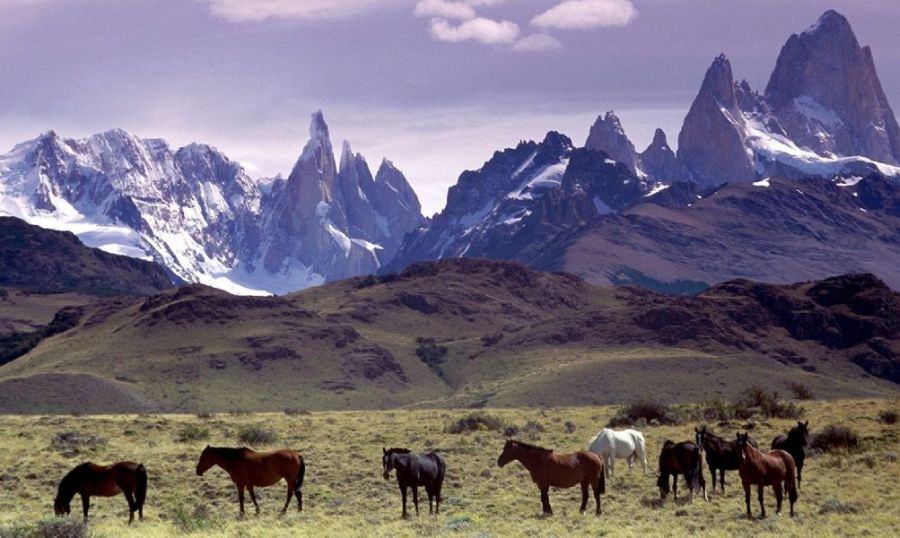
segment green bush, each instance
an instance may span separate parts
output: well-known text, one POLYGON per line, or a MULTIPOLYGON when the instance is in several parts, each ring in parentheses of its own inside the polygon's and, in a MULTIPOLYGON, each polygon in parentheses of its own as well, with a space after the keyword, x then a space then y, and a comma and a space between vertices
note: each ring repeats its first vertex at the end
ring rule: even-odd
POLYGON ((58 518, 54 517, 42 519, 33 524, 10 527, 4 528, 0 527, 0 535, 4 538, 86 538, 91 535, 86 524, 85 524, 78 518, 58 518))
POLYGON ((794 396, 795 400, 814 400, 814 395, 813 391, 809 387, 802 383, 798 382, 791 382, 788 386, 794 396))
POLYGON ((887 409, 881 411, 878 416, 879 421, 885 424, 892 425, 897 423, 898 417, 898 412, 894 409, 887 409))
POLYGON ((238 440, 245 445, 264 445, 274 443, 278 438, 277 434, 273 431, 260 425, 247 425, 240 428, 238 432, 238 440))
POLYGON ((647 423, 672 425, 681 423, 681 419, 670 407, 663 403, 652 399, 641 399, 626 405, 619 408, 614 416, 608 422, 608 427, 632 427, 642 420, 647 423))
POLYGON ((206 428, 201 427, 193 424, 186 425, 179 430, 176 437, 176 441, 183 443, 205 441, 210 438, 210 431, 206 428))
POLYGON ((457 434, 480 431, 504 431, 507 427, 500 418, 489 414, 477 412, 478 413, 472 413, 450 423, 445 429, 446 433, 457 434))
POLYGON ((859 447, 859 438, 855 431, 848 427, 836 425, 830 425, 814 435, 811 444, 812 448, 825 452, 829 452, 837 450, 852 450, 859 447))

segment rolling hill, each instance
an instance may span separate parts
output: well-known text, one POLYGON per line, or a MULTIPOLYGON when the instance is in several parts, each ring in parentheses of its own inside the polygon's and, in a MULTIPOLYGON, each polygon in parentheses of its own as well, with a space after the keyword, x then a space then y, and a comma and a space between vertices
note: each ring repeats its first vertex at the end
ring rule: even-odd
POLYGON ((739 280, 718 285, 697 296, 679 297, 633 288, 595 287, 569 274, 537 272, 509 262, 459 259, 415 264, 399 274, 353 278, 284 297, 239 297, 199 285, 175 288, 150 297, 122 298, 85 306, 74 328, 46 339, 30 352, 0 368, 0 412, 249 410, 377 408, 408 406, 491 406, 614 403, 646 395, 671 401, 695 401, 716 395, 731 396, 753 382, 784 391, 788 381, 801 381, 822 397, 896 395, 900 352, 900 296, 872 275, 849 275, 816 282, 782 286, 739 280))

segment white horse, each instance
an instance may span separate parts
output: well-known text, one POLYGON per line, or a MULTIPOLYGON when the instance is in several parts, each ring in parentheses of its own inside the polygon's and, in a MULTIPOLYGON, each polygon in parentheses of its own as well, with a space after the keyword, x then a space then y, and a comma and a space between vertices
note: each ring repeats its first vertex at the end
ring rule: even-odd
POLYGON ((633 468, 635 457, 642 463, 644 475, 648 474, 644 436, 641 432, 631 429, 620 431, 615 431, 609 428, 604 428, 591 440, 588 446, 588 450, 600 456, 603 460, 609 476, 613 475, 614 463, 616 458, 627 460, 629 469, 633 468))

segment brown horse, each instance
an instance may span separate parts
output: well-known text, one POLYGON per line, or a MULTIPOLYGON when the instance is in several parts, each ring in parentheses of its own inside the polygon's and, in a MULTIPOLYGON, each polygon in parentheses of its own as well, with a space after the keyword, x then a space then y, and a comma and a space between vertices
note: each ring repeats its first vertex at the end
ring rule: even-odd
POLYGON ((677 488, 678 474, 682 474, 689 491, 689 502, 692 502, 695 491, 703 491, 704 499, 708 501, 708 496, 705 486, 703 471, 701 451, 699 446, 689 441, 677 443, 670 440, 666 440, 661 450, 659 458, 659 471, 657 483, 660 493, 661 501, 665 501, 669 492, 669 477, 672 476, 672 491, 677 501, 677 488))
POLYGON ((794 505, 798 497, 796 485, 796 470, 794 461, 791 455, 783 450, 773 450, 768 453, 764 453, 750 445, 748 433, 737 433, 737 440, 741 460, 739 471, 745 492, 745 500, 748 519, 752 519, 751 506, 751 486, 755 484, 758 489, 758 496, 761 512, 761 518, 765 518, 764 490, 765 486, 772 485, 776 498, 776 514, 781 512, 783 496, 783 488, 787 491, 790 503, 790 517, 794 516, 794 505))
POLYGON ((292 498, 296 494, 298 511, 302 511, 302 488, 305 472, 305 462, 299 452, 285 449, 272 452, 259 453, 245 447, 239 448, 220 448, 207 446, 202 453, 196 469, 197 474, 201 476, 213 466, 217 465, 226 471, 237 488, 240 506, 240 515, 244 516, 244 489, 248 490, 258 516, 260 509, 255 496, 254 487, 269 487, 284 479, 287 483, 287 498, 281 513, 285 514, 292 498))
POLYGON ((498 466, 502 467, 514 460, 518 460, 528 470, 540 491, 544 515, 553 515, 548 493, 550 487, 569 488, 581 484, 582 500, 580 512, 584 513, 588 500, 588 487, 592 487, 596 503, 596 514, 601 515, 601 493, 605 493, 605 475, 603 461, 594 453, 587 451, 580 451, 569 454, 557 454, 552 450, 513 440, 507 440, 502 453, 498 458, 498 466))
POLYGON ((143 521, 143 507, 146 495, 148 477, 144 465, 127 461, 105 466, 98 465, 88 462, 77 466, 65 476, 59 484, 57 496, 54 501, 54 512, 56 516, 68 515, 71 511, 70 503, 76 493, 81 495, 84 521, 87 522, 91 496, 110 497, 123 493, 128 503, 129 511, 129 524, 133 523, 135 511, 139 512, 139 518, 143 521))

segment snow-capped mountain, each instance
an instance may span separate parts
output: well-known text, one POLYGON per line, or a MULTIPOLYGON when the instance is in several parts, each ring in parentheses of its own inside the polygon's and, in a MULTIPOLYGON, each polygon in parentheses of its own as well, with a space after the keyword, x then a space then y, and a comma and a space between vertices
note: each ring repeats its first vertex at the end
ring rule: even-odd
POLYGON ((113 130, 80 140, 64 139, 52 131, 17 146, 0 158, 0 214, 11 215, 43 227, 73 231, 87 245, 120 254, 155 260, 169 269, 174 277, 189 282, 200 282, 237 293, 284 293, 330 280, 375 271, 398 248, 404 234, 424 222, 417 199, 402 174, 386 161, 374 181, 362 156, 353 154, 346 145, 341 170, 337 169, 322 113, 315 113, 312 120, 311 137, 289 178, 268 183, 252 180, 241 166, 212 147, 196 143, 174 151, 161 139, 142 139, 122 130, 113 130))

